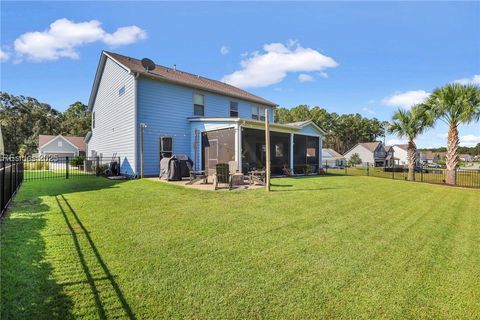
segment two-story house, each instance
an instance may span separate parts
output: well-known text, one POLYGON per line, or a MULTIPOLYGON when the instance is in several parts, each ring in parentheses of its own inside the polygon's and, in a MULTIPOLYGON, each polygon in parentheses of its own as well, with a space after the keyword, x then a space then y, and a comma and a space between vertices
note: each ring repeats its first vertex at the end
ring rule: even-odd
POLYGON ((343 155, 348 161, 353 154, 358 154, 362 162, 367 163, 374 166, 391 166, 395 165, 394 151, 394 147, 384 145, 381 141, 374 141, 376 142, 359 143, 352 148, 343 155))
POLYGON ((92 131, 87 135, 88 155, 108 157, 116 153, 121 159, 121 173, 136 175, 154 176, 160 173, 160 158, 183 154, 189 156, 194 162, 194 169, 203 169, 211 173, 217 163, 237 162, 238 170, 243 172, 265 167, 265 143, 264 120, 265 110, 268 110, 271 131, 270 136, 272 174, 280 174, 285 166, 295 173, 304 173, 307 166, 316 171, 321 163, 321 154, 323 131, 311 121, 286 124, 273 123, 275 103, 225 83, 209 79, 173 68, 156 65, 149 71, 137 59, 105 51, 101 54, 89 102, 89 110, 92 115, 92 131))
MULTIPOLYGON (((408 144, 395 144, 397 145, 393 145, 394 150, 395 158, 398 159, 398 164, 403 165, 408 165, 408 144)), ((416 154, 417 158, 417 162, 416 165, 417 165, 421 162, 420 156, 421 158, 420 152, 417 151, 416 154)))

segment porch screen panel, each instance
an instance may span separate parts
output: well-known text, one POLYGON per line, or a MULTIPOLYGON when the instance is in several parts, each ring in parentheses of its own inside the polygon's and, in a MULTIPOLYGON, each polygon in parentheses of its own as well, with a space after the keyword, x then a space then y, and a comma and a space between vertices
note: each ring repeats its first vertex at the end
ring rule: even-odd
POLYGON ((265 170, 265 159, 266 155, 265 142, 265 134, 263 130, 252 129, 248 128, 242 128, 242 171, 245 175, 248 171, 257 170, 265 170))
POLYGON ((224 129, 205 132, 202 133, 202 169, 206 171, 208 175, 214 175, 216 168, 216 164, 221 163, 228 163, 235 160, 235 132, 233 128, 227 128, 229 129, 224 129))
POLYGON ((270 139, 271 171, 272 175, 283 175, 283 168, 289 169, 290 165, 290 133, 284 133, 276 132, 270 131, 270 139))
POLYGON ((306 155, 306 161, 307 165, 311 166, 311 168, 314 172, 318 172, 319 156, 319 139, 318 137, 306 136, 306 148, 307 146, 306 155))
POLYGON ((312 172, 313 173, 318 172, 319 151, 319 139, 320 138, 316 137, 294 134, 294 172, 297 174, 304 174, 308 172, 312 172))
MULTIPOLYGON (((265 131, 263 130, 247 128, 242 128, 242 170, 245 175, 248 171, 257 170, 265 170, 266 159, 265 131)), ((270 139, 271 171, 272 175, 282 175, 284 167, 289 168, 290 164, 290 134, 271 131, 270 134, 270 139)))
POLYGON ((302 174, 305 172, 306 164, 306 137, 307 136, 294 134, 294 173, 298 174, 302 174))

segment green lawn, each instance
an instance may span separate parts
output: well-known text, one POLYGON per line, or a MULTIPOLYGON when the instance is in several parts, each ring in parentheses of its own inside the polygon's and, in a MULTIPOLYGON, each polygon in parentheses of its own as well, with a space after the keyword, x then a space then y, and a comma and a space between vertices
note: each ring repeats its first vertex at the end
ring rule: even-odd
POLYGON ((359 176, 324 176, 308 178, 273 179, 273 191, 269 195, 263 190, 222 192, 200 191, 147 180, 113 182, 103 178, 81 177, 77 179, 28 182, 23 185, 9 217, 1 224, 1 319, 135 318, 140 319, 166 318, 225 319, 261 318, 265 319, 354 318, 422 318, 479 319, 480 315, 480 191, 359 176))

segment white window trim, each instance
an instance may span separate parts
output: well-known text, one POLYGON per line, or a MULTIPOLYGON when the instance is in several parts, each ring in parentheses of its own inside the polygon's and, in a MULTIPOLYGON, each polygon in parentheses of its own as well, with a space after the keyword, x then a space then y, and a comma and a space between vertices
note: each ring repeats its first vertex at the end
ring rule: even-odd
POLYGON ((197 116, 204 117, 206 112, 205 113, 206 105, 205 99, 206 95, 203 93, 194 91, 192 95, 192 110, 193 116, 197 116), (196 115, 195 112, 195 95, 199 95, 203 96, 203 115, 196 115))

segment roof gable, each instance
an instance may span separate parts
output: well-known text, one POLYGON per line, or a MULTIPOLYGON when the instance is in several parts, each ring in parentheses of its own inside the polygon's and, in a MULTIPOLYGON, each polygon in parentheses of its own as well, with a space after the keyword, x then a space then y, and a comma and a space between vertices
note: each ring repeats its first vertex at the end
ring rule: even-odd
POLYGON ((287 123, 287 125, 299 128, 305 128, 309 126, 310 126, 315 130, 324 135, 325 133, 325 131, 317 125, 316 125, 314 121, 310 119, 305 121, 295 122, 287 123))
POLYGON ((44 147, 49 144, 58 139, 63 139, 61 140, 65 141, 77 149, 81 151, 85 151, 86 149, 86 145, 83 137, 74 136, 52 135, 39 135, 39 149, 44 147))

